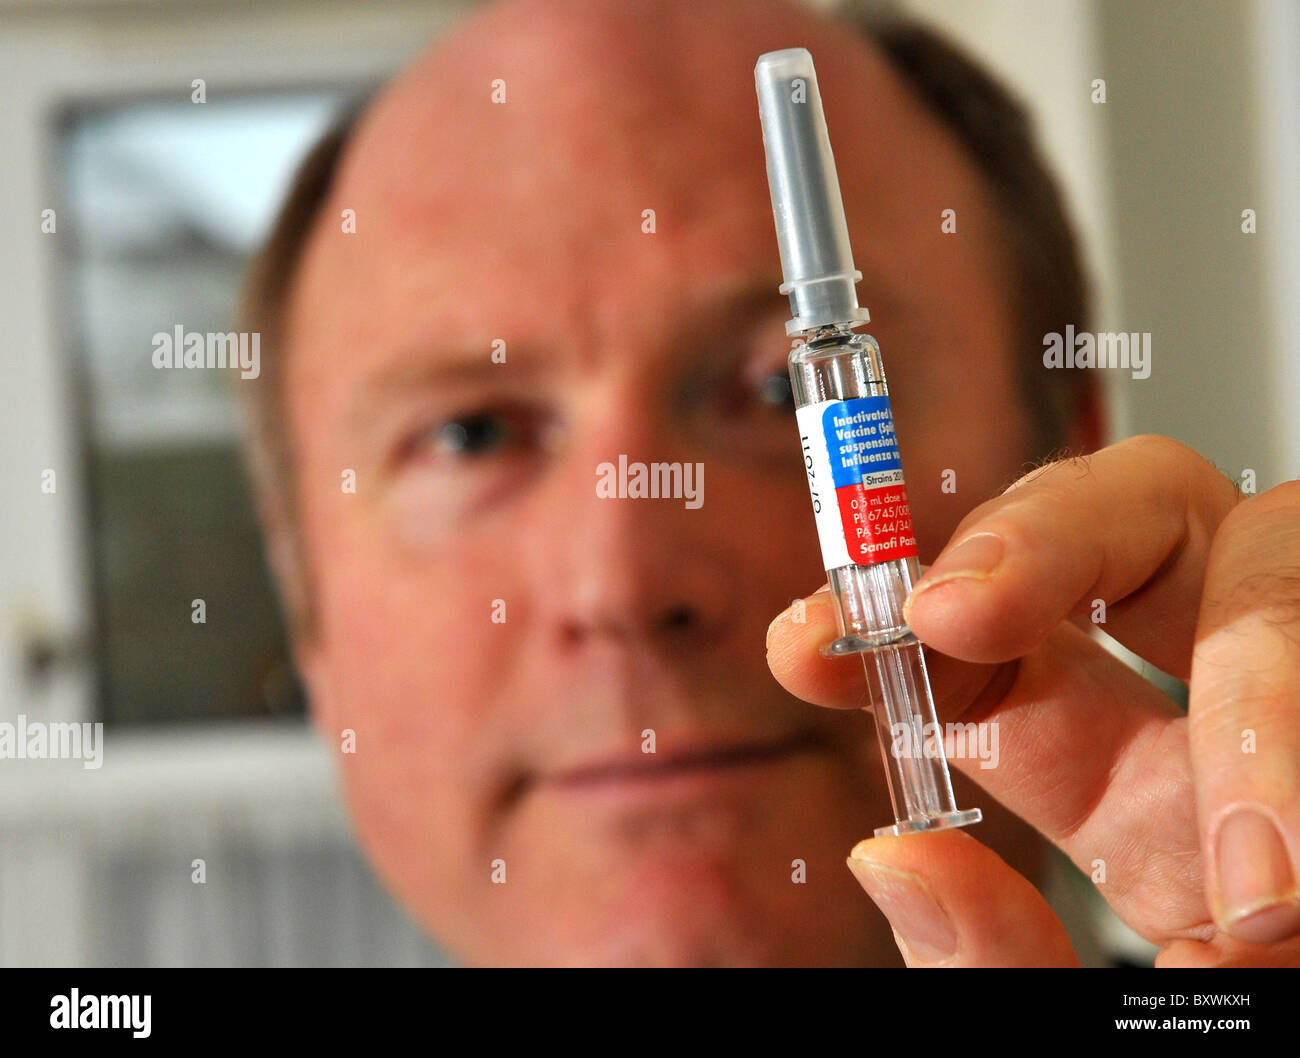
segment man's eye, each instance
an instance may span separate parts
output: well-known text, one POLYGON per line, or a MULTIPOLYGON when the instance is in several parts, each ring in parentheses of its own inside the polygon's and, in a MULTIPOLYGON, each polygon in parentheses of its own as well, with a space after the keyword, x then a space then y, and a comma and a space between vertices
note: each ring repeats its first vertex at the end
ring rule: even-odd
POLYGON ((511 428, 504 415, 494 413, 480 413, 448 421, 430 431, 428 438, 439 451, 461 456, 474 455, 489 452, 507 443, 511 436, 511 428))
POLYGON ((758 388, 759 401, 766 406, 775 409, 794 409, 794 401, 789 377, 787 373, 782 372, 769 375, 762 379, 758 388))
POLYGON ((523 455, 541 443, 543 431, 543 417, 540 410, 522 406, 503 405, 459 414, 431 424, 412 437, 407 453, 423 459, 458 463, 517 454, 523 455))
POLYGON ((769 374, 736 375, 719 384, 711 391, 709 412, 730 419, 741 418, 757 414, 763 415, 772 411, 793 410, 794 405, 788 376, 783 372, 773 372, 769 374))

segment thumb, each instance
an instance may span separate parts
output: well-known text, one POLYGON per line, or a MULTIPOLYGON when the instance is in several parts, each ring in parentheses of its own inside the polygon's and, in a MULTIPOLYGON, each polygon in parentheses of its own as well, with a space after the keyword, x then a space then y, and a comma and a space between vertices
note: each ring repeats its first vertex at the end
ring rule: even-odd
POLYGON ((889 921, 908 966, 976 967, 989 966, 1078 967, 1078 961, 1062 924, 1033 885, 991 850, 963 832, 954 830, 927 834, 866 839, 853 848, 847 862, 853 874, 889 921))

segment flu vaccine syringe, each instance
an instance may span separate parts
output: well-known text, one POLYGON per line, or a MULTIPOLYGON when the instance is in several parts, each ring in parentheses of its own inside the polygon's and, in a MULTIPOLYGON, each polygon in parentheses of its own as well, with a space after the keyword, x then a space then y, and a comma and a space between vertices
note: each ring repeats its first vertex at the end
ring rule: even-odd
POLYGON ((789 356, 789 369, 804 460, 829 588, 836 601, 840 636, 823 650, 827 656, 861 655, 887 775, 896 823, 876 830, 877 837, 964 826, 981 820, 980 809, 957 810, 922 647, 906 623, 902 607, 921 573, 879 344, 872 336, 854 330, 870 321, 867 310, 859 306, 855 287, 862 274, 854 268, 842 200, 812 59, 806 48, 767 52, 756 61, 755 76, 770 190, 784 280, 779 291, 788 295, 792 314, 786 333, 803 339, 789 356))

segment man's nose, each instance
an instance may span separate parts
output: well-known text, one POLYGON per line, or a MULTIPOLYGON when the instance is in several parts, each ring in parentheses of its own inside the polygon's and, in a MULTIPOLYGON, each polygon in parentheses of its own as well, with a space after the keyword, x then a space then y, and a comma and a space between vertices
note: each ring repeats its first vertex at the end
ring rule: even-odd
POLYGON ((608 407, 602 423, 570 439, 562 472, 554 476, 547 497, 549 530, 546 536, 553 576, 543 588, 543 606, 561 644, 572 646, 594 640, 649 640, 660 646, 671 642, 701 646, 723 634, 726 611, 723 600, 731 564, 725 547, 727 534, 706 500, 702 454, 679 442, 671 425, 643 407, 608 407))

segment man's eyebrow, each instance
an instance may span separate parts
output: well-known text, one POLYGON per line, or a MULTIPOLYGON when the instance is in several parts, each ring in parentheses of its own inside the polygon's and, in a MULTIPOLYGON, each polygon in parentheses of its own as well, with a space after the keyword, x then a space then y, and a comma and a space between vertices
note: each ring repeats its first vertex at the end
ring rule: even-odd
MULTIPOLYGON (((763 270, 746 276, 741 280, 726 285, 703 301, 693 315, 718 322, 732 322, 740 324, 755 316, 768 317, 782 311, 789 312, 788 296, 778 291, 783 279, 779 271, 763 270)), ((894 306, 899 303, 897 280, 887 274, 865 268, 859 264, 858 268, 864 275, 857 285, 859 301, 869 307, 873 300, 894 306)))
POLYGON ((458 345, 432 359, 427 349, 412 349, 358 384, 349 405, 349 419, 364 420, 394 399, 447 387, 465 386, 499 380, 526 381, 536 377, 547 358, 528 355, 527 349, 509 347, 509 367, 495 359, 491 342, 480 345, 458 345))
POLYGON ((781 282, 780 272, 766 269, 759 272, 749 273, 719 285, 694 306, 691 313, 693 319, 719 324, 745 322, 746 318, 756 315, 769 315, 788 305, 788 299, 777 290, 781 282))

